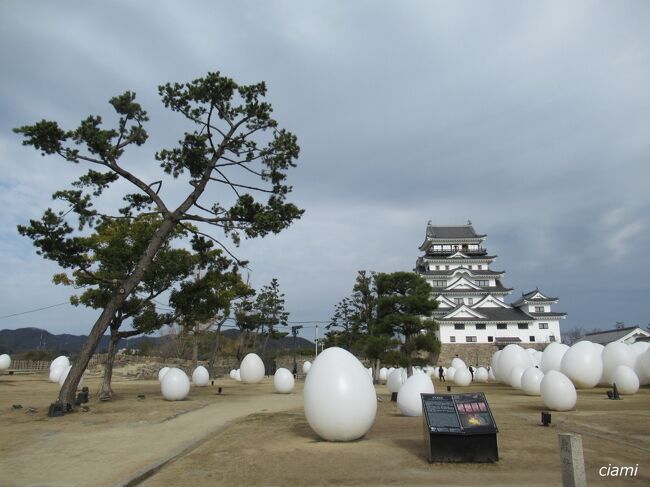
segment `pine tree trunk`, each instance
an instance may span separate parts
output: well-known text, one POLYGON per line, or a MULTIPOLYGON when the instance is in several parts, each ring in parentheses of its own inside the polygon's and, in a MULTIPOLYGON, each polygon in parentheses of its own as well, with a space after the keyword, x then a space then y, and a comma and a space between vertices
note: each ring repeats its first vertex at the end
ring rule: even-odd
POLYGON ((117 351, 117 346, 120 339, 117 330, 111 327, 111 336, 108 347, 107 353, 107 357, 104 370, 103 382, 99 394, 100 400, 112 400, 113 392, 111 386, 113 367, 115 358, 117 351))
POLYGON ((263 344, 261 354, 262 357, 264 357, 265 353, 268 343, 269 339, 270 339, 271 331, 269 330, 266 335, 263 344))
POLYGON ((193 339, 193 348, 192 359, 195 369, 198 364, 198 359, 199 339, 199 335, 198 328, 199 330, 199 325, 195 325, 193 339))
POLYGON ((156 254, 162 246, 177 223, 171 219, 166 219, 156 231, 139 261, 133 274, 126 279, 121 286, 113 295, 93 326, 62 387, 59 393, 58 399, 65 407, 74 405, 76 390, 85 370, 102 337, 127 298, 140 282, 156 254))
POLYGON ((212 355, 210 359, 209 365, 209 369, 210 377, 214 379, 216 374, 215 375, 216 364, 218 352, 220 345, 221 332, 221 328, 227 319, 227 315, 218 323, 217 328, 216 335, 214 343, 212 355))

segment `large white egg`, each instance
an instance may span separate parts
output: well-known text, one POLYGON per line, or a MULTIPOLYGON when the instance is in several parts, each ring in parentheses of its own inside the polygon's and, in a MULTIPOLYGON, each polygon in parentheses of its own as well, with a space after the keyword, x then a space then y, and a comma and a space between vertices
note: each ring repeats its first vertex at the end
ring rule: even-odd
POLYGON ((533 358, 523 348, 515 344, 509 344, 502 350, 498 360, 497 367, 495 373, 497 379, 504 383, 508 384, 510 380, 512 369, 519 367, 523 370, 528 367, 533 365, 533 358))
POLYGON ((486 383, 489 379, 489 375, 487 369, 483 367, 479 367, 476 371, 475 374, 475 378, 476 382, 486 383))
POLYGON ((570 379, 560 372, 555 370, 551 370, 544 375, 541 381, 540 390, 542 400, 549 409, 559 411, 567 411, 572 409, 576 406, 577 396, 576 390, 570 379))
POLYGON ((638 392, 640 383, 638 378, 633 369, 625 365, 619 365, 614 371, 612 377, 612 381, 616 384, 618 392, 625 395, 630 395, 638 392))
POLYGON ((451 367, 448 367, 446 371, 445 378, 450 381, 453 381, 455 376, 456 370, 455 368, 450 366, 451 367))
POLYGON ((435 391, 433 384, 429 376, 425 374, 415 374, 407 379, 398 392, 397 400, 397 404, 402 414, 406 416, 422 416, 422 404, 420 394, 425 393, 433 394, 435 391))
POLYGON ((240 373, 241 381, 247 383, 255 383, 259 382, 264 378, 265 372, 264 364, 261 358, 255 353, 250 353, 245 356, 240 365, 240 373))
POLYGON ((541 382, 544 376, 544 374, 539 368, 535 367, 530 367, 525 369, 521 377, 521 389, 528 395, 534 396, 538 396, 541 394, 540 389, 541 382))
POLYGON ((52 361, 50 365, 50 370, 57 367, 66 366, 70 365, 70 362, 67 356, 61 355, 63 356, 59 356, 52 361))
POLYGON ((472 375, 467 367, 462 367, 454 371, 453 382, 454 380, 455 385, 463 387, 471 384, 472 380, 472 375))
POLYGON ((456 357, 457 358, 452 359, 451 364, 449 364, 457 370, 464 367, 467 367, 465 362, 461 359, 456 357))
POLYGON ((650 348, 650 342, 636 342, 629 346, 634 350, 637 355, 637 358, 634 370, 639 380, 641 385, 646 385, 650 383, 650 373, 646 372, 646 368, 644 364, 644 360, 642 358, 650 348))
POLYGON ((379 380, 384 381, 388 380, 387 379, 387 375, 388 369, 384 367, 382 367, 379 372, 379 380))
POLYGON ((619 342, 611 342, 605 346, 602 352, 603 370, 603 375, 606 382, 610 385, 613 383, 613 375, 616 368, 620 365, 625 365, 633 369, 634 369, 638 358, 637 355, 629 345, 619 342))
POLYGON ((541 351, 535 351, 535 354, 534 352, 533 357, 534 365, 541 368, 541 361, 543 356, 543 352, 541 351))
POLYGON ((650 377, 650 350, 647 350, 641 354, 637 359, 637 362, 642 369, 646 376, 650 377))
POLYGON ((571 346, 562 357, 561 364, 561 372, 571 380, 577 388, 594 388, 599 382, 603 373, 603 362, 599 351, 590 341, 581 341, 571 346))
POLYGON ((51 382, 58 383, 62 373, 70 366, 59 363, 56 367, 50 368, 48 380, 51 382))
POLYGON ((187 375, 183 370, 176 368, 170 368, 164 375, 161 382, 161 391, 164 398, 169 401, 173 401, 184 400, 188 395, 190 388, 190 381, 187 375))
POLYGON ((275 390, 279 393, 285 394, 292 392, 295 383, 293 374, 289 370, 285 368, 278 368, 274 375, 274 384, 275 390))
POLYGON ((311 367, 312 363, 309 361, 305 361, 302 366, 302 372, 306 375, 309 371, 311 367))
POLYGON ((501 352, 501 350, 495 352, 492 356, 490 364, 490 371, 494 377, 493 381, 494 380, 499 380, 495 378, 497 377, 496 369, 501 352))
POLYGON ((208 385, 209 381, 209 373, 207 369, 203 366, 199 366, 192 372, 192 382, 199 387, 203 387, 208 385))
POLYGON ((372 426, 377 412, 377 400, 374 386, 361 362, 352 354, 338 347, 330 347, 323 351, 314 361, 304 384, 304 408, 307 421, 316 434, 327 441, 350 441, 363 437, 372 426))
POLYGON ((229 375, 231 379, 235 379, 236 370, 235 369, 231 369, 230 373, 229 374, 229 375))
POLYGON ((542 372, 546 373, 552 370, 561 371, 561 362, 564 354, 570 348, 566 345, 555 342, 551 342, 545 349, 542 356, 541 365, 542 372))
POLYGON ((159 370, 158 374, 158 378, 159 382, 162 382, 162 380, 167 372, 170 370, 170 369, 171 368, 166 366, 159 370))
POLYGON ((368 369, 367 367, 367 371, 370 378, 372 380, 374 379, 373 375, 373 371, 372 367, 369 367, 368 369))
POLYGON ((397 393, 401 387, 403 383, 407 380, 407 374, 405 370, 401 368, 392 370, 394 371, 388 375, 387 384, 388 391, 392 393, 397 393))
POLYGON ((234 378, 236 381, 240 381, 242 380, 241 378, 240 369, 236 369, 235 372, 234 378))
POLYGON ((522 376, 525 369, 519 366, 515 366, 517 367, 512 368, 508 382, 510 386, 516 389, 522 389, 522 376))
POLYGON ((4 354, 0 355, 0 370, 4 370, 9 369, 9 368, 11 364, 11 359, 9 355, 7 354, 4 354))
POLYGON ((630 347, 636 352, 637 356, 641 356, 644 352, 650 348, 650 342, 636 342, 630 345, 630 347))

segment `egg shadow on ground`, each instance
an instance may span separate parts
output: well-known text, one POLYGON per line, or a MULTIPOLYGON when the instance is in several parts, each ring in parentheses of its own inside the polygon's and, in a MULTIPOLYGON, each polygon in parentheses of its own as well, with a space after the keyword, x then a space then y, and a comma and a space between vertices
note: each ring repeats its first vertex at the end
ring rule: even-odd
POLYGON ((423 463, 427 464, 429 463, 427 459, 425 450, 424 441, 422 438, 397 438, 392 440, 392 444, 393 443, 402 450, 407 451, 422 461, 423 463))

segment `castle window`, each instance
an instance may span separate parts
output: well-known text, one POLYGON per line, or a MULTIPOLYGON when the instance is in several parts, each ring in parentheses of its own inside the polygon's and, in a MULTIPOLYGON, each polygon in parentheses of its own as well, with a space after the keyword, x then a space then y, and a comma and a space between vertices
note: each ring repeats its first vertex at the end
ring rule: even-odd
POLYGON ((550 335, 549 337, 549 341, 551 342, 555 342, 556 341, 556 337, 554 335, 550 335))
POLYGON ((483 265, 482 267, 482 265, 478 265, 478 270, 482 270, 483 265))
POLYGON ((489 286, 489 280, 476 280, 476 284, 479 286, 489 286))
POLYGON ((435 270, 440 270, 440 265, 436 265, 435 268, 435 270))
POLYGON ((523 330, 528 329, 529 327, 527 323, 519 323, 518 325, 518 329, 523 330))
POLYGON ((486 328, 486 324, 484 323, 477 323, 476 325, 476 329, 479 330, 485 330, 486 328))
POLYGON ((503 323, 497 323, 497 329, 499 330, 503 330, 507 329, 507 324, 503 323))
POLYGON ((451 343, 455 343, 456 341, 456 337, 454 336, 450 336, 450 341, 451 343))
POLYGON ((529 336, 530 342, 535 342, 535 336, 529 336))
POLYGON ((535 312, 538 313, 543 313, 544 311, 544 306, 535 306, 535 312))
POLYGON ((548 329, 548 323, 539 323, 539 329, 548 329))
POLYGON ((493 342, 494 338, 493 336, 488 336, 487 339, 488 342, 493 342))
POLYGON ((450 266, 449 265, 445 265, 445 270, 450 270, 450 266))
POLYGON ((477 341, 477 337, 475 336, 467 336, 466 338, 466 342, 471 343, 476 343, 477 341))
POLYGON ((465 324, 455 324, 454 327, 455 330, 464 330, 465 328, 465 324))
POLYGON ((457 304, 462 305, 463 303, 463 298, 455 298, 456 305, 457 304))
POLYGON ((468 298, 468 304, 471 305, 473 304, 473 298, 469 297, 471 298, 468 298))

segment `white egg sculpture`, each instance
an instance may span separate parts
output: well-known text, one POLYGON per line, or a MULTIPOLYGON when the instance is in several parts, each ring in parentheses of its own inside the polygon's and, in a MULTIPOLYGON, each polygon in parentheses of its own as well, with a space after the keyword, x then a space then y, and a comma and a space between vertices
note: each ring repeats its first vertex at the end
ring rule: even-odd
POLYGON ((490 371, 494 377, 494 379, 491 379, 496 381, 496 368, 498 364, 498 358, 500 357, 501 351, 500 349, 499 351, 495 352, 492 356, 490 364, 490 371))
POLYGON ((467 367, 465 362, 461 359, 456 357, 457 358, 452 359, 451 364, 449 364, 457 370, 464 367, 467 367))
POLYGON ((415 374, 407 379, 398 392, 397 403, 401 413, 405 416, 422 416, 422 404, 420 394, 425 393, 433 394, 435 391, 434 386, 429 376, 425 374, 415 374))
POLYGON ((235 379, 236 370, 235 369, 231 369, 230 373, 229 374, 229 375, 231 379, 235 379))
POLYGON ((549 370, 543 377, 540 384, 540 391, 542 400, 549 409, 559 411, 567 411, 572 409, 576 406, 577 396, 576 390, 570 379, 560 372, 555 370, 549 370))
POLYGON ((407 380, 407 375, 405 370, 401 368, 397 369, 394 369, 393 372, 388 375, 387 384, 388 391, 392 393, 397 393, 401 387, 403 383, 407 380))
POLYGON ((463 387, 471 384, 472 380, 472 375, 467 367, 462 367, 456 370, 455 369, 453 380, 455 385, 463 387))
POLYGON ((240 377, 242 382, 247 383, 255 383, 259 382, 264 378, 265 372, 264 364, 261 358, 255 353, 250 353, 245 356, 240 365, 240 377))
POLYGON ((158 378, 159 382, 162 382, 162 380, 167 372, 170 370, 170 369, 171 368, 166 366, 159 370, 158 374, 158 378))
POLYGON ((0 355, 0 370, 8 370, 11 364, 11 359, 9 355, 7 354, 4 354, 0 355))
POLYGON ((637 362, 647 376, 650 376, 650 350, 648 350, 644 352, 637 358, 637 362))
POLYGON ((491 381, 496 381, 496 377, 494 375, 493 370, 491 367, 490 370, 488 372, 488 380, 491 381))
POLYGON ((487 369, 483 367, 479 367, 475 372, 474 377, 476 382, 484 383, 488 382, 489 378, 489 375, 487 369))
POLYGON ((533 365, 533 360, 530 354, 526 353, 524 349, 518 345, 514 344, 509 344, 502 350, 498 360, 497 367, 495 373, 497 379, 504 383, 508 384, 510 380, 512 371, 515 367, 519 367, 523 370, 528 367, 533 365))
POLYGON ((367 367, 367 371, 370 378, 372 380, 374 379, 373 375, 373 371, 372 367, 369 367, 368 369, 367 367))
POLYGON ((641 356, 644 352, 650 348, 650 342, 636 342, 630 345, 630 347, 636 352, 637 356, 641 356))
POLYGON ((603 370, 603 375, 607 384, 611 385, 613 382, 613 375, 616 368, 620 365, 625 365, 633 369, 634 369, 638 358, 633 349, 627 344, 619 342, 611 342, 605 346, 602 352, 603 370))
POLYGON ((187 396, 190 390, 190 381, 186 373, 182 370, 178 368, 170 368, 164 375, 161 382, 161 392, 164 398, 169 401, 175 401, 184 400, 187 396))
POLYGON ((450 367, 447 368, 445 376, 446 380, 453 381, 455 376, 456 370, 455 368, 450 366, 450 367))
POLYGON ((613 383, 615 383, 620 394, 629 395, 635 394, 638 392, 640 383, 638 378, 633 369, 625 365, 619 365, 614 371, 612 378, 613 383))
POLYGON ((192 372, 192 382, 196 385, 200 387, 204 387, 208 385, 209 381, 209 373, 207 369, 203 366, 199 366, 192 372))
POLYGON ((291 393, 294 388, 295 382, 293 374, 289 370, 285 368, 278 368, 274 375, 274 385, 276 392, 283 394, 291 393))
POLYGON ((650 383, 650 373, 646 372, 646 366, 645 368, 643 357, 650 348, 650 342, 635 342, 630 346, 635 352, 637 354, 637 358, 634 370, 639 380, 641 385, 646 385, 650 383))
POLYGON ((522 389, 522 376, 525 369, 521 367, 517 366, 511 370, 510 376, 508 382, 510 386, 516 389, 522 389))
POLYGON ((70 366, 59 363, 56 367, 51 367, 49 373, 48 379, 49 381, 54 383, 58 383, 62 373, 70 366))
POLYGON ((389 370, 384 367, 380 369, 379 374, 379 380, 384 381, 388 380, 387 379, 387 375, 388 371, 389 370))
POLYGON ((50 365, 50 371, 54 368, 65 366, 69 366, 70 362, 67 356, 61 355, 63 356, 59 356, 52 361, 50 365))
POLYGON ((236 369, 235 372, 234 378, 236 381, 240 381, 242 380, 241 378, 240 369, 236 369))
POLYGON ((309 361, 305 361, 302 366, 302 372, 306 375, 309 371, 312 365, 313 364, 309 361))
POLYGON ((521 377, 521 389, 528 395, 534 396, 538 396, 542 393, 540 391, 541 382, 544 376, 544 374, 539 368, 535 367, 530 367, 525 369, 521 377))
POLYGON ((314 361, 304 384, 304 408, 307 421, 316 434, 327 441, 351 441, 364 436, 373 424, 377 409, 377 399, 374 386, 362 364, 356 357, 347 351, 338 347, 330 347, 323 351, 314 361))
POLYGON ((541 351, 536 351, 533 355, 533 357, 534 365, 541 368, 541 361, 543 356, 543 352, 541 351))
POLYGON ((603 362, 597 348, 590 341, 581 341, 571 346, 562 357, 560 371, 570 379, 577 388, 594 388, 599 382, 603 373, 603 362))
POLYGON ((561 362, 564 355, 569 347, 563 344, 552 342, 545 349, 543 353, 540 367, 545 374, 551 370, 561 371, 561 362))

